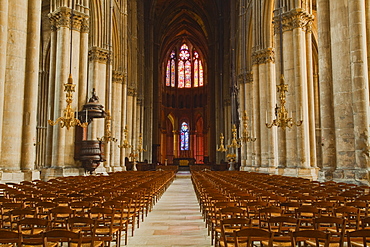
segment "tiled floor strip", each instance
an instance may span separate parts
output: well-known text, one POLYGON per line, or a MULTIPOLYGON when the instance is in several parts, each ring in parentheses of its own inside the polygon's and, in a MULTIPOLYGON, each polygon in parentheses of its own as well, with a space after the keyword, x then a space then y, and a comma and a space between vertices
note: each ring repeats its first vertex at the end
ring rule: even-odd
POLYGON ((141 224, 139 229, 136 229, 134 237, 129 237, 127 247, 142 247, 146 246, 153 247, 175 247, 186 246, 211 247, 210 238, 207 234, 207 230, 203 221, 200 211, 199 206, 191 181, 190 176, 185 176, 180 174, 171 185, 156 204, 153 209, 141 224))

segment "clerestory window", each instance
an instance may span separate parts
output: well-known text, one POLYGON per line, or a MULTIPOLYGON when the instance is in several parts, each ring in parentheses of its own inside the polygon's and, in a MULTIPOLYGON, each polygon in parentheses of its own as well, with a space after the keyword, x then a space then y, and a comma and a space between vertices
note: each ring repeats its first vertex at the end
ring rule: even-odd
POLYGON ((195 50, 191 53, 187 44, 184 43, 178 51, 173 50, 167 62, 165 84, 169 87, 185 88, 200 87, 204 86, 204 80, 203 65, 199 53, 195 50))

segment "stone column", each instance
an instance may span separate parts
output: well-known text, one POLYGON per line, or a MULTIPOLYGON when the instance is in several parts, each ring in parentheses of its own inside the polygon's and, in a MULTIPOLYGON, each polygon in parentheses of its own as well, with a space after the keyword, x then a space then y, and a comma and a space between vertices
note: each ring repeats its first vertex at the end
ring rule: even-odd
MULTIPOLYGON (((312 46, 312 44, 307 44, 305 31, 312 21, 313 17, 305 9, 298 8, 282 14, 282 18, 279 16, 274 18, 277 24, 275 27, 276 33, 280 33, 282 27, 283 35, 283 40, 280 41, 284 48, 289 47, 293 48, 284 50, 282 63, 283 69, 282 73, 285 77, 285 83, 289 89, 286 95, 286 108, 288 112, 288 116, 292 118, 294 123, 303 118, 303 124, 300 126, 294 126, 280 131, 279 138, 280 145, 286 145, 286 153, 281 153, 282 157, 286 157, 286 162, 287 168, 284 168, 285 175, 297 176, 301 176, 315 179, 317 175, 316 170, 311 169, 310 152, 310 137, 316 138, 314 134, 310 136, 309 128, 308 87, 307 80, 308 74, 307 69, 307 53, 306 55, 307 46, 312 46), (282 140, 284 135, 286 136, 286 141, 282 140), (283 23, 280 25, 280 20, 283 23)), ((284 164, 281 159, 278 163, 284 164)))
MULTIPOLYGON (((5 95, 4 92, 5 81, 6 69, 7 47, 8 31, 8 0, 0 0, 0 95, 5 95)), ((2 140, 2 135, 4 107, 4 99, 1 99, 0 102, 0 140, 2 140)), ((0 141, 0 150, 2 150, 2 141, 0 141)))
MULTIPOLYGON (((370 1, 365 1, 365 6, 366 30, 366 39, 367 43, 366 43, 368 51, 369 54, 370 52, 369 48, 370 46, 370 1)), ((368 56, 367 58, 367 62, 368 66, 370 63, 370 56, 368 56)), ((369 65, 368 67, 368 76, 370 73, 370 67, 369 65)))
POLYGON ((320 174, 321 179, 332 179, 333 174, 332 173, 335 169, 337 162, 335 152, 336 154, 336 148, 334 128, 335 127, 333 114, 334 110, 333 101, 333 89, 332 66, 332 54, 330 28, 330 11, 329 0, 317 0, 318 9, 318 38, 319 36, 318 45, 319 66, 320 90, 320 104, 321 134, 322 170, 320 174))
MULTIPOLYGON (((245 86, 246 74, 240 74, 238 77, 239 92, 238 97, 239 95, 240 112, 240 116, 244 116, 243 115, 246 110, 246 106, 245 89, 246 91, 245 86)), ((247 145, 244 143, 242 143, 241 148, 241 165, 240 170, 242 171, 244 170, 246 166, 247 156, 247 145)), ((240 129, 240 133, 243 133, 244 129, 243 122, 241 121, 240 129)))
MULTIPOLYGON (((128 125, 127 120, 127 94, 128 96, 127 87, 127 74, 125 75, 124 73, 122 88, 121 108, 121 113, 122 111, 121 118, 121 144, 125 139, 126 137, 125 138, 124 127, 128 125)), ((124 147, 120 148, 120 165, 122 168, 122 170, 126 171, 125 161, 125 157, 129 156, 127 155, 128 149, 127 151, 124 147)))
MULTIPOLYGON (((99 102, 103 105, 106 101, 106 76, 107 68, 106 68, 108 56, 108 51, 105 49, 97 47, 93 47, 89 52, 89 57, 90 63, 89 70, 89 81, 93 82, 92 88, 95 88, 97 96, 99 97, 99 102)), ((105 125, 105 119, 94 119, 89 130, 91 129, 88 139, 97 140, 95 139, 100 138, 104 135, 105 125)), ((107 105, 104 109, 106 110, 107 105)))
MULTIPOLYGON (((55 93, 54 102, 52 102, 54 109, 53 115, 51 115, 51 120, 55 121, 59 117, 63 115, 63 111, 66 107, 64 85, 67 81, 70 67, 69 65, 70 31, 70 9, 63 7, 56 12, 54 12, 49 16, 54 22, 57 29, 56 32, 56 51, 55 81, 50 81, 51 84, 55 84, 55 93)), ((53 127, 53 135, 52 166, 56 168, 60 168, 64 167, 65 163, 66 128, 62 128, 58 125, 53 127)))
POLYGON ((86 104, 88 100, 88 91, 87 93, 88 85, 88 81, 87 77, 88 73, 88 50, 89 44, 88 46, 89 34, 89 18, 85 17, 84 19, 83 16, 81 20, 80 41, 80 49, 79 62, 79 66, 78 83, 79 81, 78 90, 78 106, 77 110, 80 111, 82 110, 84 104, 86 104))
POLYGON ((112 166, 114 171, 121 171, 122 169, 120 159, 120 151, 118 146, 123 140, 123 138, 119 138, 121 134, 121 126, 123 125, 121 121, 122 111, 122 93, 123 73, 121 72, 115 71, 113 72, 112 99, 112 136, 118 139, 118 142, 112 142, 111 148, 112 158, 112 162, 111 166, 112 166))
MULTIPOLYGON (((2 24, 7 33, 4 38, 8 38, 7 43, 1 42, 2 49, 1 52, 5 57, 4 50, 6 53, 6 62, 1 69, 5 68, 5 74, 3 71, 5 81, 0 82, 2 93, 1 101, 3 101, 1 105, 2 122, 0 124, 2 126, 0 167, 3 171, 2 176, 2 180, 8 180, 19 181, 23 179, 23 174, 14 173, 20 170, 22 140, 23 110, 25 83, 25 70, 26 58, 27 36, 27 15, 23 14, 27 12, 27 4, 21 0, 13 0, 0 7, 4 12, 0 14, 7 14, 5 17, 10 20, 7 24, 5 20, 2 20, 2 24), (7 170, 9 172, 7 177, 6 175, 7 170)), ((1 62, 5 62, 2 57, 1 62)))
POLYGON ((255 51, 253 59, 253 70, 254 80, 253 85, 260 85, 254 95, 258 95, 259 99, 254 102, 254 105, 258 105, 261 107, 252 107, 257 109, 255 113, 256 119, 254 123, 257 127, 256 136, 253 136, 258 139, 254 143, 249 144, 257 148, 253 151, 259 155, 257 162, 260 171, 273 173, 276 166, 275 162, 276 150, 276 127, 266 128, 266 123, 271 124, 274 118, 274 110, 276 102, 276 84, 273 64, 275 61, 275 56, 273 48, 266 48, 266 49, 255 51))
MULTIPOLYGON (((22 150, 21 169, 30 171, 35 169, 35 148, 34 144, 36 139, 36 113, 37 107, 39 70, 40 38, 41 5, 40 0, 30 0, 28 3, 27 38, 26 62, 25 81, 23 124, 22 143, 22 150)), ((29 173, 26 179, 32 181, 35 177, 39 179, 38 173, 29 173)))
MULTIPOLYGON (((368 65, 367 61, 368 57, 367 53, 366 36, 366 17, 364 8, 365 4, 365 0, 360 0, 356 1, 348 1, 349 19, 349 28, 350 40, 349 38, 350 55, 349 59, 351 65, 350 69, 352 85, 353 114, 354 134, 354 144, 355 154, 354 161, 356 165, 356 171, 354 171, 355 178, 359 180, 369 180, 370 155, 369 140, 369 88, 368 65)), ((354 177, 349 171, 345 176, 345 179, 354 177)))
POLYGON ((128 88, 127 101, 126 112, 127 116, 128 136, 127 138, 129 142, 132 146, 131 148, 126 150, 127 152, 127 156, 135 149, 133 136, 134 136, 133 130, 135 129, 133 125, 134 124, 133 117, 134 99, 134 93, 135 93, 133 88, 128 88))
MULTIPOLYGON (((310 158, 310 162, 309 167, 317 167, 317 153, 316 140, 315 109, 316 104, 315 103, 314 82, 314 78, 312 50, 312 23, 309 23, 306 28, 306 48, 307 72, 308 106, 308 113, 307 111, 308 118, 309 144, 310 158)), ((298 113, 298 117, 300 118, 304 117, 299 114, 298 113)))

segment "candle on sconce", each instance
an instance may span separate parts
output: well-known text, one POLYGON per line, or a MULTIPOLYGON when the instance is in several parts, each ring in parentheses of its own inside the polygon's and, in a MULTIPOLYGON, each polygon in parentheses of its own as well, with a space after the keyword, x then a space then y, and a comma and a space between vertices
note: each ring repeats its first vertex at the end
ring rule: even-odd
POLYGON ((88 122, 88 111, 89 110, 85 109, 86 113, 86 122, 88 122))
POLYGON ((265 118, 267 124, 268 122, 268 113, 266 109, 266 115, 265 118))

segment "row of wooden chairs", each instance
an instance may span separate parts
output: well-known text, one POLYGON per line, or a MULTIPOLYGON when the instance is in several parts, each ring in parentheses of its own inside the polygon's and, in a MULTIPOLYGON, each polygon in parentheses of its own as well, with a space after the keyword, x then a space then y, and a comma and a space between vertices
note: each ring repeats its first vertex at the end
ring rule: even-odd
MULTIPOLYGON (((72 221, 83 221, 90 224, 92 235, 104 241, 107 247, 113 240, 118 247, 123 233, 127 245, 129 227, 133 236, 135 228, 140 226, 139 222, 143 220, 156 202, 172 182, 175 176, 173 172, 164 172, 144 172, 132 173, 130 177, 120 173, 104 176, 90 177, 94 182, 94 188, 89 192, 82 186, 82 181, 87 181, 87 177, 61 178, 46 182, 38 181, 1 185, 2 197, 0 197, 0 223, 1 229, 20 233, 24 233, 23 227, 27 227, 22 223, 27 223, 29 228, 33 223, 38 223, 43 232, 57 229, 70 230, 72 221), (116 187, 123 185, 126 179, 130 181, 130 187, 116 187), (49 194, 42 189, 47 183, 50 189, 49 194), (35 191, 31 195, 27 195, 27 191, 35 191), (112 181, 117 181, 113 185, 112 181), (71 185, 71 190, 68 190, 71 185)), ((78 222, 81 226, 84 222, 78 222)))
POLYGON ((358 230, 362 220, 368 217, 370 198, 368 187, 333 183, 320 183, 298 178, 294 178, 245 172, 219 172, 197 171, 192 173, 192 180, 198 199, 202 213, 211 237, 211 241, 217 246, 221 232, 221 221, 225 218, 232 218, 236 217, 243 218, 250 220, 250 227, 257 227, 267 229, 269 219, 276 216, 285 217, 289 217, 295 220, 299 220, 299 230, 306 229, 315 229, 314 224, 314 220, 324 217, 331 217, 345 220, 344 226, 346 231, 358 230), (330 190, 337 192, 326 196, 316 197, 313 195, 330 190), (314 193, 310 193, 309 186, 316 188, 314 193))
MULTIPOLYGON (((269 247, 278 246, 308 246, 321 247, 338 246, 336 242, 333 242, 331 234, 325 231, 312 229, 313 230, 300 230, 292 232, 283 238, 275 237, 274 232, 259 228, 254 228, 249 227, 235 230, 221 242, 221 246, 230 247, 238 247, 243 246, 247 247, 260 246, 265 246, 269 247)), ((370 229, 362 229, 349 232, 347 232, 346 242, 348 247, 357 246, 363 246, 365 247, 369 245, 370 235, 370 229)))

